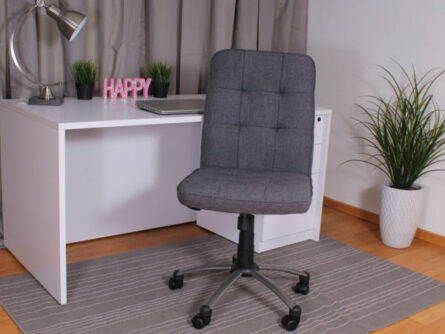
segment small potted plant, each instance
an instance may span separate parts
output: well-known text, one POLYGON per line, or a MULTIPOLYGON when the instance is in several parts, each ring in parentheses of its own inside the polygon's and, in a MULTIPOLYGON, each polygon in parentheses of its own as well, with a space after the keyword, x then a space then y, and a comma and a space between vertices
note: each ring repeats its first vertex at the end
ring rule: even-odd
POLYGON ((380 231, 382 242, 386 245, 396 248, 406 248, 411 244, 422 216, 422 211, 424 204, 423 188, 415 182, 422 176, 430 172, 442 170, 432 166, 442 160, 445 141, 443 137, 445 130, 445 121, 441 116, 441 112, 430 90, 432 86, 444 72, 430 72, 418 77, 413 67, 410 75, 401 65, 397 64, 401 70, 403 81, 397 80, 394 74, 384 67, 380 67, 384 73, 383 78, 392 90, 392 96, 388 98, 377 96, 369 96, 370 102, 368 106, 359 105, 367 120, 359 120, 360 124, 367 130, 369 136, 360 137, 371 150, 362 154, 367 158, 353 160, 367 163, 381 170, 388 177, 389 182, 382 187, 380 214, 380 231))
POLYGON ((168 93, 169 85, 169 79, 171 72, 172 68, 173 67, 164 62, 155 62, 147 65, 147 70, 148 74, 151 79, 152 91, 154 97, 162 98, 166 98, 168 93))
POLYGON ((98 65, 91 61, 78 61, 73 64, 72 68, 74 76, 78 99, 83 100, 87 100, 92 99, 94 89, 94 85, 97 78, 98 69, 98 65))

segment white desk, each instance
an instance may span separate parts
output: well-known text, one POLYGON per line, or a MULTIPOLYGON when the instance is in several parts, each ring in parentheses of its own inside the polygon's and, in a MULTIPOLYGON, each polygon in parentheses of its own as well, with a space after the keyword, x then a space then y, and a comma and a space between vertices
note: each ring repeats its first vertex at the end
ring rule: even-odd
MULTIPOLYGON (((67 243, 126 233, 196 220, 198 215, 177 202, 176 185, 199 165, 201 123, 202 115, 160 116, 137 109, 133 100, 104 100, 97 98, 90 101, 81 101, 67 98, 61 107, 30 106, 17 100, 0 100, 2 183, 5 245, 58 302, 64 305, 67 301, 66 250, 67 243)), ((330 110, 316 109, 316 117, 313 173, 314 183, 314 200, 308 213, 304 215, 270 216, 257 217, 255 248, 259 251, 310 238, 317 240, 319 234, 330 119, 330 110)), ((199 211, 198 224, 236 241, 236 215, 199 211)), ((197 95, 182 96, 196 99, 197 95)))
MULTIPOLYGON (((196 220, 196 212, 184 207, 177 201, 176 186, 182 179, 199 165, 201 115, 160 116, 139 110, 134 105, 134 100, 105 100, 98 98, 88 101, 67 98, 61 107, 30 106, 18 100, 0 100, 2 184, 5 245, 28 270, 61 305, 67 303, 66 274, 66 244, 74 242, 186 222, 196 220)), ((190 95, 183 98, 196 98, 196 95, 190 95)))

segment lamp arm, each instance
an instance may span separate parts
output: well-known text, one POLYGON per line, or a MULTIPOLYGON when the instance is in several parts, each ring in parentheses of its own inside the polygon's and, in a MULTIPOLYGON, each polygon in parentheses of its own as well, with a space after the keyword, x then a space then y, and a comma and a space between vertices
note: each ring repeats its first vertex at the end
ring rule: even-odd
POLYGON ((27 80, 36 85, 42 86, 53 86, 60 85, 62 82, 50 83, 51 84, 44 83, 39 80, 35 78, 28 72, 24 68, 20 63, 17 55, 15 50, 14 43, 15 37, 26 18, 30 14, 37 8, 42 6, 39 1, 36 1, 36 4, 32 5, 28 10, 19 17, 15 25, 10 37, 9 44, 9 52, 14 64, 20 72, 27 80))

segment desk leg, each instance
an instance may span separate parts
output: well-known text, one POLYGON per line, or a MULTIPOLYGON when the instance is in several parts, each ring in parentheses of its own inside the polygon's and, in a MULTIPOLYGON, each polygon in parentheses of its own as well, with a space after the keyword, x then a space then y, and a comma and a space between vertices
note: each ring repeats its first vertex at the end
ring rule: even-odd
POLYGON ((1 151, 4 228, 5 245, 27 269, 60 304, 66 304, 67 300, 66 281, 66 247, 65 224, 65 132, 51 127, 33 119, 14 112, 1 112, 1 151))

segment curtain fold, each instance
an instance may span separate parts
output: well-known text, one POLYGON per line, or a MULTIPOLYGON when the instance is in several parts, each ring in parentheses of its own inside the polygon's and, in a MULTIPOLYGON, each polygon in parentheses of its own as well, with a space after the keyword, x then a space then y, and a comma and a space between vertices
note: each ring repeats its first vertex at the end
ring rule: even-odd
MULTIPOLYGON (((46 83, 64 82, 63 68, 64 64, 63 60, 62 37, 58 30, 57 23, 46 14, 46 10, 43 8, 38 8, 36 14, 37 36, 45 36, 48 38, 40 39, 37 44, 38 76, 40 80, 46 83)), ((58 96, 62 95, 62 86, 57 86, 51 89, 58 96)), ((59 5, 59 1, 54 1, 54 5, 59 5)))
MULTIPOLYGON (((236 48, 298 52, 306 52, 306 28, 307 0, 88 0, 48 0, 47 3, 55 4, 66 10, 76 10, 88 16, 87 24, 75 40, 70 43, 61 36, 54 21, 47 16, 44 9, 39 9, 27 19, 17 39, 17 48, 24 63, 31 73, 42 80, 51 82, 63 81, 63 95, 75 97, 75 88, 71 67, 74 62, 80 60, 91 60, 99 63, 99 77, 135 77, 146 74, 145 67, 148 62, 165 61, 173 66, 170 84, 170 94, 205 92, 207 72, 210 58, 219 49, 236 48)), ((33 4, 34 0, 0 0, 0 97, 25 98, 39 93, 38 88, 27 82, 10 61, 7 49, 8 39, 18 16, 33 4)), ((96 94, 101 90, 99 81, 96 87, 96 94)))

